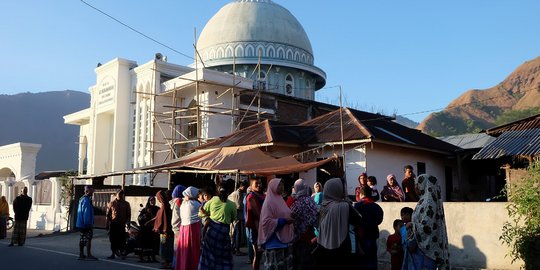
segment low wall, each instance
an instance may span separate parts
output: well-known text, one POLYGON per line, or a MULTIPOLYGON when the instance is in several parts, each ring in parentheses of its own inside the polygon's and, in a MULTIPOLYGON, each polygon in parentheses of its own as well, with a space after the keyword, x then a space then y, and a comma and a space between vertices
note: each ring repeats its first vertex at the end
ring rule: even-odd
MULTIPOLYGON (((506 246, 498 239, 502 232, 503 223, 509 219, 505 207, 506 203, 494 202, 445 202, 444 207, 449 244, 450 254, 450 262, 452 269, 519 269, 523 262, 517 261, 512 264, 511 258, 507 256, 510 249, 506 246)), ((384 219, 382 223, 379 227, 381 234, 378 242, 379 252, 379 260, 385 270, 391 260, 389 254, 386 250, 386 240, 388 236, 393 233, 393 221, 400 218, 400 211, 402 207, 408 206, 414 209, 416 203, 400 203, 380 202, 379 205, 384 209, 384 219)))

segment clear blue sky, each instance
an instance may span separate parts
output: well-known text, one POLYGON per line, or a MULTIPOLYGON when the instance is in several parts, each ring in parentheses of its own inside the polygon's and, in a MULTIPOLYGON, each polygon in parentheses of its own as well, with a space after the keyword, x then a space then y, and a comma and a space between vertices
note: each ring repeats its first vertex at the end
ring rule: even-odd
MULTIPOLYGON (((382 111, 387 114, 398 113, 417 121, 426 117, 428 113, 412 114, 416 112, 441 109, 466 90, 488 88, 500 82, 523 62, 540 56, 540 0, 464 0, 442 1, 425 0, 411 1, 344 1, 294 1, 274 0, 292 12, 304 27, 312 43, 316 65, 327 72, 327 88, 317 91, 317 100, 337 104, 339 100, 339 89, 331 87, 341 85, 346 105, 369 111, 382 111)), ((95 83, 94 69, 98 62, 106 62, 117 57, 134 60, 141 64, 151 60, 157 51, 168 57, 168 62, 189 65, 192 60, 151 41, 130 30, 77 0, 42 1, 38 0, 15 1, 0 1, 0 94, 51 91, 70 89, 85 92, 95 83)), ((194 28, 199 34, 208 20, 229 0, 165 0, 159 1, 85 0, 91 4, 134 28, 187 55, 193 55, 194 28)))

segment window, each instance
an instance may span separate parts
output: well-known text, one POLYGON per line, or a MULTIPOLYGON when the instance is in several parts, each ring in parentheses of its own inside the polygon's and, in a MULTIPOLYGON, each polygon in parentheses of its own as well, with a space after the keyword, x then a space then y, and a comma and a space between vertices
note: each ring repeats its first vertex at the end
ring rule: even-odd
POLYGON ((426 164, 423 162, 417 162, 417 176, 423 174, 427 173, 426 172, 426 164))
POLYGON ((289 74, 286 76, 285 87, 285 91, 287 95, 292 95, 294 91, 293 92, 293 87, 294 83, 293 78, 291 74, 289 74))
MULTIPOLYGON (((190 119, 188 124, 187 137, 189 139, 196 139, 198 134, 197 133, 197 118, 193 117, 188 118, 190 119)), ((190 104, 189 105, 190 110, 189 111, 189 115, 192 116, 196 116, 197 112, 196 108, 197 104, 195 100, 192 100, 190 104)))

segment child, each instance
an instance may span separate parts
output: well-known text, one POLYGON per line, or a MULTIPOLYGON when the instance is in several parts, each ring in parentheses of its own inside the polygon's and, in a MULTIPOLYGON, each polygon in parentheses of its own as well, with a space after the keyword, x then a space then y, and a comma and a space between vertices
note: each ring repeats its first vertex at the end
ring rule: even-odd
POLYGON ((404 252, 404 257, 403 270, 425 269, 422 267, 424 264, 423 256, 420 252, 414 235, 412 220, 413 209, 409 207, 405 207, 401 209, 401 218, 404 223, 400 230, 402 240, 402 244, 404 252))
POLYGON ((391 254, 391 270, 399 270, 402 268, 404 252, 401 242, 402 242, 400 231, 400 229, 403 225, 403 221, 399 219, 395 219, 393 223, 394 234, 389 236, 386 243, 387 247, 387 251, 391 254))
POLYGON ((380 198, 379 191, 378 193, 377 186, 377 180, 375 176, 369 176, 367 179, 367 184, 371 189, 371 199, 374 201, 378 201, 380 198))

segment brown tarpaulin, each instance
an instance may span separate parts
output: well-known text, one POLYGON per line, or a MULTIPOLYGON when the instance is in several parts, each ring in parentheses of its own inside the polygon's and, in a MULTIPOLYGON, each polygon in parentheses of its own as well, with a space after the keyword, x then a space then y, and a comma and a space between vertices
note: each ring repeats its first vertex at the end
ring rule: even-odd
POLYGON ((161 167, 160 170, 172 170, 183 167, 187 167, 197 169, 214 171, 237 170, 241 173, 248 174, 270 175, 277 174, 284 174, 302 171, 306 171, 336 159, 337 155, 317 162, 301 163, 291 156, 280 158, 274 158, 265 154, 258 148, 234 147, 227 147, 214 150, 208 153, 201 154, 185 161, 173 163, 169 165, 161 167))
POLYGON ((130 171, 113 172, 90 176, 76 177, 74 178, 82 178, 107 177, 121 175, 137 174, 151 172, 160 172, 180 170, 187 172, 191 171, 201 173, 229 172, 234 171, 245 174, 271 175, 278 174, 286 174, 296 172, 306 171, 337 159, 336 155, 318 162, 301 163, 291 156, 279 158, 273 158, 254 146, 241 146, 239 147, 230 147, 201 152, 196 152, 166 163, 138 168, 130 171))

